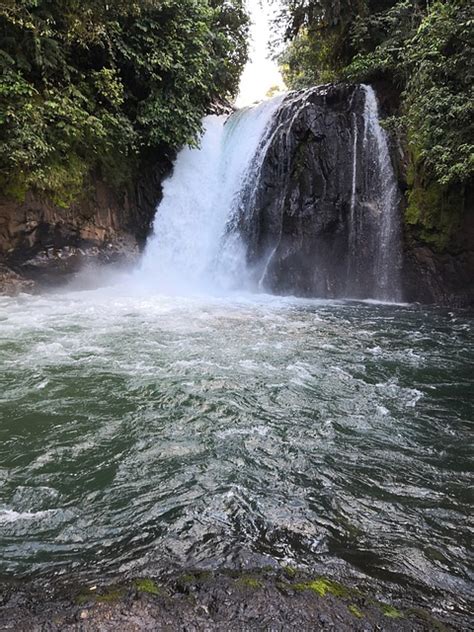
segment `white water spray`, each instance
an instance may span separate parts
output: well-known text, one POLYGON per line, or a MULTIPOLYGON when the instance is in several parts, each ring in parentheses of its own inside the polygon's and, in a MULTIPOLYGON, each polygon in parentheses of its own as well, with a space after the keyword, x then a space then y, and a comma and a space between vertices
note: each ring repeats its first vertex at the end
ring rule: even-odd
POLYGON ((250 167, 254 170, 256 157, 264 151, 260 145, 268 125, 281 102, 282 96, 254 107, 241 109, 226 120, 225 116, 208 116, 204 122, 204 131, 199 148, 187 148, 181 151, 176 161, 172 176, 165 182, 163 192, 164 197, 154 221, 153 234, 148 243, 140 271, 140 280, 146 284, 167 292, 195 292, 228 289, 237 273, 242 279, 245 275, 245 255, 240 250, 240 245, 233 240, 224 239, 227 225, 250 167))

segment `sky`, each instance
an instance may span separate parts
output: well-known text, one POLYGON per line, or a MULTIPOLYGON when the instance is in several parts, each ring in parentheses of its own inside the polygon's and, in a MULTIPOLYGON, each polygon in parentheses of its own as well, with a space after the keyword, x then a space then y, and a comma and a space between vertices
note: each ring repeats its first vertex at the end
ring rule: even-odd
POLYGON ((240 92, 235 103, 236 107, 243 107, 264 99, 269 89, 276 85, 284 89, 283 81, 277 65, 269 56, 268 44, 272 33, 270 20, 272 12, 264 1, 265 8, 261 6, 259 0, 247 0, 247 6, 252 18, 250 53, 250 59, 242 75, 240 92))

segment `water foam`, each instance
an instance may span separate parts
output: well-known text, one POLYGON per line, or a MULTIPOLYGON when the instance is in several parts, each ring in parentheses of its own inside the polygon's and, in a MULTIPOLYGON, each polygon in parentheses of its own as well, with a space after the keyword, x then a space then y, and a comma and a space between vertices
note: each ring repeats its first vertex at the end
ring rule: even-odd
POLYGON ((259 152, 259 147, 268 124, 281 103, 281 96, 254 107, 241 109, 228 118, 224 116, 209 116, 204 121, 204 131, 199 148, 186 148, 178 155, 172 176, 165 182, 163 191, 164 197, 157 211, 152 236, 149 241, 138 276, 139 283, 170 293, 211 292, 220 289, 229 289, 236 266, 240 277, 244 277, 245 258, 239 244, 233 242, 223 245, 227 225, 248 172, 255 169, 254 161, 259 152))

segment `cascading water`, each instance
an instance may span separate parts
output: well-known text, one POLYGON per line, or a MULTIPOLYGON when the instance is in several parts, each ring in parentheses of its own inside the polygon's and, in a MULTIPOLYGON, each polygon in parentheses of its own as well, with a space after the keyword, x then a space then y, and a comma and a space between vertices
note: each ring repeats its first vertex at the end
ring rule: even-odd
POLYGON ((373 88, 367 85, 362 85, 363 107, 352 113, 352 175, 348 248, 348 260, 346 286, 346 296, 352 296, 355 289, 364 285, 363 276, 367 274, 364 258, 372 260, 370 297, 386 301, 397 301, 401 299, 400 281, 401 255, 401 242, 399 210, 400 196, 397 182, 391 160, 387 134, 380 124, 378 101, 373 88), (364 250, 365 243, 366 257, 360 255, 364 250))
POLYGON ((380 124, 377 99, 372 87, 362 86, 343 88, 323 87, 274 99, 257 106, 241 110, 228 117, 206 117, 200 148, 186 148, 178 155, 173 174, 164 185, 164 195, 154 223, 154 233, 148 244, 140 272, 141 280, 167 292, 219 291, 233 289, 257 289, 280 294, 296 293, 324 298, 371 298, 396 301, 400 299, 400 250, 399 192, 391 161, 387 136, 380 124))
POLYGON ((373 87, 362 85, 365 94, 363 152, 364 157, 369 163, 369 176, 372 180, 371 187, 376 192, 375 199, 376 203, 378 230, 379 234, 375 256, 375 266, 377 271, 375 292, 374 297, 384 300, 400 300, 401 239, 400 222, 398 211, 400 199, 398 186, 391 160, 387 134, 380 123, 378 102, 373 87))
POLYGON ((241 109, 228 118, 224 116, 208 116, 204 122, 204 131, 199 148, 187 148, 180 152, 175 165, 173 175, 164 183, 163 198, 155 219, 153 235, 148 243, 140 273, 142 280, 167 291, 213 290, 217 287, 228 289, 237 273, 242 278, 245 273, 245 253, 241 250, 243 246, 236 241, 226 242, 226 249, 222 252, 222 241, 226 234, 226 227, 250 167, 253 171, 258 170, 258 155, 265 153, 260 145, 266 129, 282 99, 278 97, 256 107, 241 109))
POLYGON ((358 169, 358 143, 359 139, 357 114, 354 111, 352 114, 353 124, 352 171, 352 185, 350 207, 349 250, 347 260, 348 258, 347 272, 348 290, 352 280, 352 273, 355 271, 354 277, 358 278, 357 243, 357 238, 358 232, 356 224, 357 181, 358 169))

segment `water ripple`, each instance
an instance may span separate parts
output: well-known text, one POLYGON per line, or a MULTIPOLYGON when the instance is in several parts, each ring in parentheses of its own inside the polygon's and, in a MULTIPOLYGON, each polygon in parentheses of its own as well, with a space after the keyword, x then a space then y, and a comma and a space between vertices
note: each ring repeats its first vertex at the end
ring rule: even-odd
POLYGON ((216 299, 122 296, 110 292, 1 299, 0 350, 4 370, 0 376, 0 526, 1 572, 13 575, 77 572, 88 576, 184 567, 287 563, 313 568, 321 564, 429 593, 437 590, 449 604, 462 607, 468 595, 472 457, 472 319, 466 314, 415 307, 254 297, 216 299))

